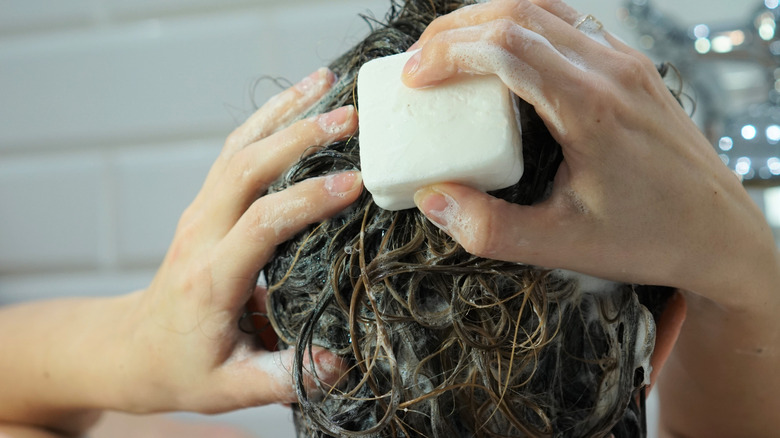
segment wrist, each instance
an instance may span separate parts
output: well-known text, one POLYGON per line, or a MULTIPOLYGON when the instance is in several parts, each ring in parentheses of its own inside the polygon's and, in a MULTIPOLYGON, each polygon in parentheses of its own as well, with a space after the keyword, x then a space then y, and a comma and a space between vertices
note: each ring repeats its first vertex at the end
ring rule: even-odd
POLYGON ((696 195, 694 208, 707 214, 692 216, 689 223, 695 226, 683 228, 684 234, 679 241, 682 245, 674 253, 678 259, 671 277, 679 280, 673 285, 700 295, 729 311, 746 312, 755 312, 777 301, 776 285, 780 284, 780 255, 771 229, 763 213, 736 178, 721 167, 719 172, 696 195))
POLYGON ((83 334, 81 339, 68 350, 73 353, 70 360, 75 364, 70 381, 73 391, 80 391, 83 395, 82 403, 87 408, 98 411, 109 410, 121 410, 123 406, 121 402, 122 396, 131 386, 125 377, 128 369, 125 363, 125 354, 128 342, 128 311, 135 297, 132 294, 95 300, 85 314, 85 322, 80 328, 83 334))
POLYGON ((714 251, 710 260, 701 261, 697 268, 702 275, 697 283, 692 283, 688 290, 712 301, 724 310, 734 314, 743 313, 758 315, 770 312, 776 319, 776 309, 780 308, 780 255, 771 233, 767 232, 751 241, 745 240, 742 245, 726 248, 721 251, 714 251))
POLYGON ((16 424, 43 427, 72 434, 82 433, 99 418, 101 410, 113 408, 111 397, 116 388, 111 363, 114 356, 113 344, 117 343, 115 327, 116 322, 122 314, 123 297, 115 298, 75 298, 28 303, 0 309, 0 344, 15 353, 0 358, 0 421, 16 424))
POLYGON ((111 410, 134 414, 151 414, 170 411, 176 400, 164 400, 174 392, 166 389, 167 381, 165 376, 159 371, 165 368, 163 364, 156 360, 164 349, 150 334, 150 330, 161 329, 159 322, 155 321, 148 308, 149 304, 144 298, 145 291, 141 290, 124 296, 120 305, 123 311, 115 326, 115 338, 109 347, 111 353, 107 367, 114 370, 111 383, 113 390, 104 401, 111 410))

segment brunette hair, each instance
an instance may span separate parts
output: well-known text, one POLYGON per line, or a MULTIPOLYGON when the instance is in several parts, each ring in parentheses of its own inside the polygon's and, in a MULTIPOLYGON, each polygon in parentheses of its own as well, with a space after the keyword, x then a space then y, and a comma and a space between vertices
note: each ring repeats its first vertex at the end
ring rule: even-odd
MULTIPOLYGON (((669 293, 629 284, 600 283, 598 290, 585 288, 576 276, 522 264, 491 260, 471 255, 414 209, 388 212, 376 206, 366 191, 344 213, 311 227, 279 247, 265 270, 268 281, 268 316, 283 345, 298 348, 293 371, 298 398, 294 413, 299 436, 446 437, 600 437, 612 432, 617 438, 644 436, 643 398, 654 337, 654 323, 638 297, 661 304, 669 293), (312 399, 303 387, 303 361, 312 344, 323 346, 342 356, 350 366, 346 379, 336 388, 324 388, 325 398, 312 399)), ((473 1, 410 0, 401 6, 393 2, 385 24, 379 24, 365 39, 329 66, 339 79, 329 93, 302 118, 357 102, 355 86, 358 68, 369 60, 406 51, 433 19, 473 1)), ((529 205, 544 199, 562 158, 561 150, 531 106, 518 99, 525 163, 524 177, 518 184, 491 194, 511 202, 529 205)), ((359 136, 318 149, 299 160, 270 190, 277 191, 308 178, 359 168, 359 136)))

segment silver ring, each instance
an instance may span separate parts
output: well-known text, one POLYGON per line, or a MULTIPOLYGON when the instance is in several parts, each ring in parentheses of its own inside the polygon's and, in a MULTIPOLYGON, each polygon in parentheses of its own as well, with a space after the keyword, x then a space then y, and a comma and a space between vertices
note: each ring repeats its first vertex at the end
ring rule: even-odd
POLYGON ((585 32, 601 31, 603 28, 603 24, 591 14, 587 14, 579 18, 575 23, 573 27, 578 30, 585 32))

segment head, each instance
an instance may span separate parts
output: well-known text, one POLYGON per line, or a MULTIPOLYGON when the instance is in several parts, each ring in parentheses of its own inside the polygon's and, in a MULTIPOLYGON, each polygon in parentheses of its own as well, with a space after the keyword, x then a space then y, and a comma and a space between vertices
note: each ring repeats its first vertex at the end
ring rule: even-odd
MULTIPOLYGON (((265 269, 269 287, 267 310, 281 343, 299 348, 294 370, 299 399, 295 414, 299 436, 607 436, 643 436, 643 396, 649 382, 656 321, 671 290, 605 282, 583 282, 578 275, 471 256, 415 209, 393 212, 379 209, 366 191, 356 203, 340 215, 311 227, 281 246, 265 269), (343 356, 350 370, 337 388, 325 388, 325 398, 310 399, 303 386, 303 362, 308 347, 319 344, 343 356)), ((340 79, 331 91, 303 117, 355 103, 357 69, 369 60, 402 52, 414 43, 430 21, 471 1, 410 0, 401 8, 393 4, 385 26, 378 26, 368 37, 329 66, 340 79)), ((519 184, 491 193, 510 202, 528 205, 543 199, 562 159, 561 150, 529 103, 519 102, 526 170, 519 184)), ((313 152, 300 160, 271 190, 280 190, 304 179, 344 170, 359 169, 359 135, 313 152)))

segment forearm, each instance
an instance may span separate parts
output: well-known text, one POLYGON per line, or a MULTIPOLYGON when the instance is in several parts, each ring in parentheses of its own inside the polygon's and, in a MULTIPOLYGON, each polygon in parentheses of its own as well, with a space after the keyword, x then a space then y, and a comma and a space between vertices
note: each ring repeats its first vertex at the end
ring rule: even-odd
POLYGON ((734 295, 763 296, 762 305, 738 309, 728 307, 687 292, 688 314, 675 350, 661 373, 659 384, 662 414, 662 429, 674 436, 691 436, 726 437, 740 436, 761 437, 776 437, 780 426, 780 373, 780 297, 780 268, 776 264, 772 270, 756 271, 753 276, 742 276, 742 287, 732 291, 734 295))
POLYGON ((81 432, 97 419, 102 409, 116 408, 121 392, 123 369, 120 358, 122 339, 118 339, 123 318, 127 311, 127 302, 131 296, 116 298, 88 299, 68 299, 29 303, 0 309, 0 340, 3 350, 0 363, 0 423, 35 426, 72 434, 81 432))

